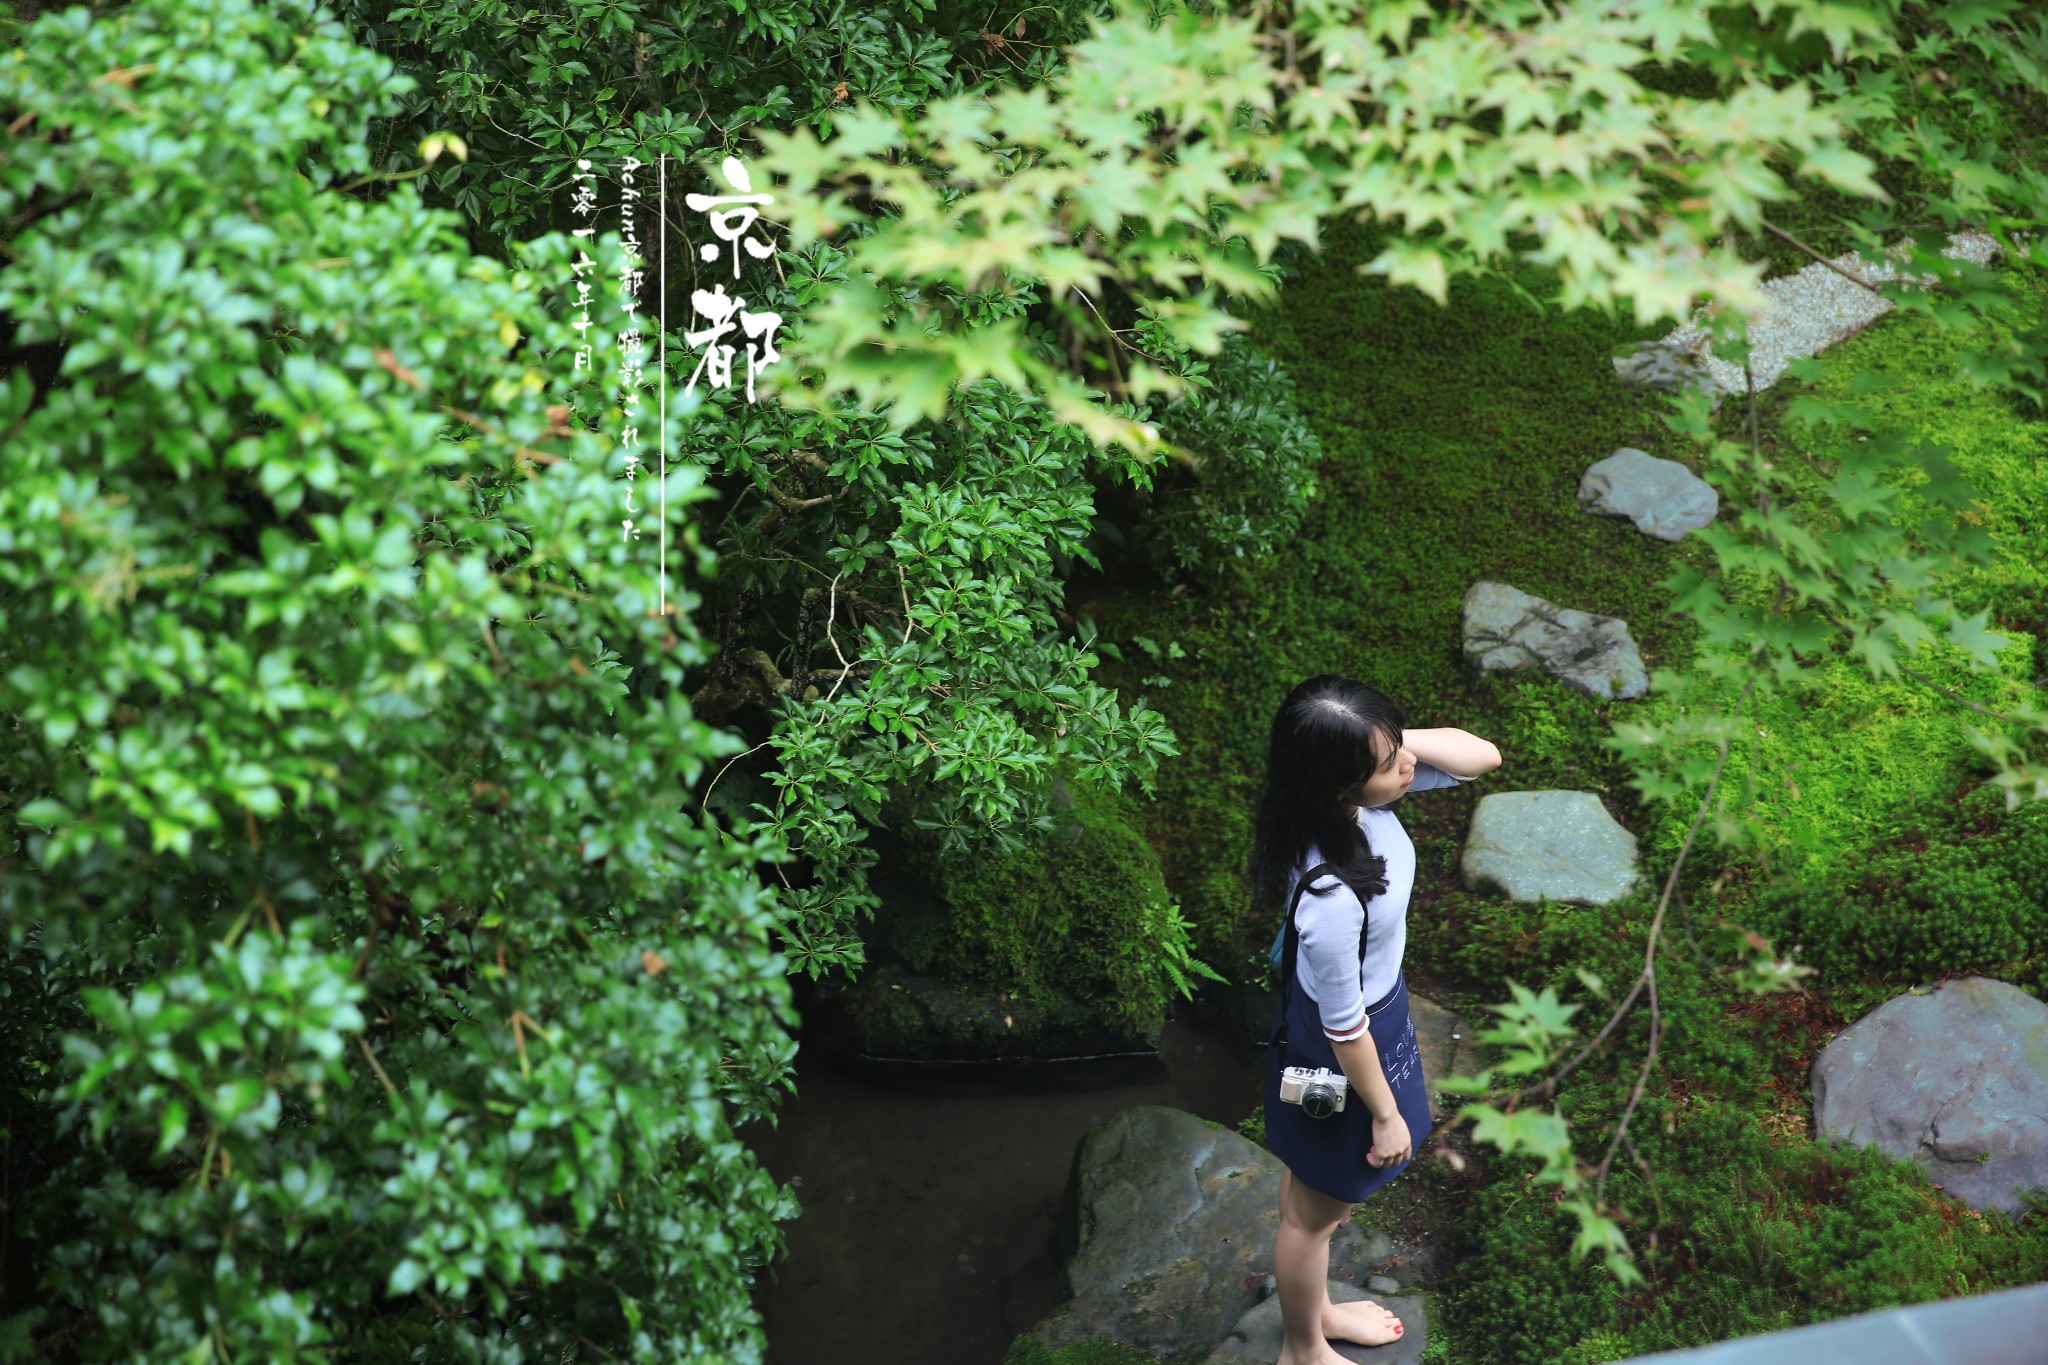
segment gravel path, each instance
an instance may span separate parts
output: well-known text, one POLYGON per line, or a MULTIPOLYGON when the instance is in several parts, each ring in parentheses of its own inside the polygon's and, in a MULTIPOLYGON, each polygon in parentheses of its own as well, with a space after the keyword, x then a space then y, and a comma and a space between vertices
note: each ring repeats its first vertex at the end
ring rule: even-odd
MULTIPOLYGON (((1896 306, 1890 301, 1817 261, 1796 273, 1765 281, 1759 287, 1772 302, 1748 324, 1756 389, 1766 389, 1776 382, 1790 361, 1812 355, 1861 331, 1896 306)), ((1743 369, 1713 356, 1702 309, 1692 325, 1672 331, 1661 344, 1696 355, 1722 391, 1739 397, 1748 391, 1743 369)), ((1994 239, 1980 232, 1953 234, 1942 255, 1983 265, 2000 249, 1994 239)), ((1853 251, 1834 259, 1834 264, 1874 286, 1900 277, 1893 261, 1865 262, 1853 251)), ((1910 251, 1902 242, 1886 254, 1902 260, 1910 251)), ((1920 284, 1934 283, 1936 275, 1921 275, 1920 284)))

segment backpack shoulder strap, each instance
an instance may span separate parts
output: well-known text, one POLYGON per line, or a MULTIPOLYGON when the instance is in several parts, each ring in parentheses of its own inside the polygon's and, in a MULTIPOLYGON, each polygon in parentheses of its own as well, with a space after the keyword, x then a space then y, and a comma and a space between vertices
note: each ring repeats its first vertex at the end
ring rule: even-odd
MULTIPOLYGON (((1299 935, 1296 915, 1302 893, 1313 882, 1326 873, 1334 875, 1337 870, 1327 862, 1321 862, 1304 873, 1297 883, 1289 907, 1284 933, 1283 957, 1281 967, 1281 1002, 1278 1028, 1272 1041, 1273 1045, 1284 1046, 1287 1041, 1288 1006, 1296 969, 1299 935)), ((1367 938, 1366 926, 1362 922, 1359 943, 1359 960, 1362 968, 1367 938)))

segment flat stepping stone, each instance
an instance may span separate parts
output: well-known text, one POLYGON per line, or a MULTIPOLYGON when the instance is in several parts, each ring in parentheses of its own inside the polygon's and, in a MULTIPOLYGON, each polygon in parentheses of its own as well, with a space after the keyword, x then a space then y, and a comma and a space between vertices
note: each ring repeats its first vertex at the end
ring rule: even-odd
POLYGON ((1678 392, 1689 386, 1709 395, 1711 413, 1718 413, 1725 394, 1705 365, 1700 350, 1691 349, 1668 338, 1638 342, 1629 354, 1612 357, 1617 378, 1627 386, 1667 392, 1678 392))
POLYGON ((1584 511, 1596 515, 1629 518, 1642 533, 1671 543, 1712 522, 1718 510, 1718 492, 1679 462, 1654 457, 1636 448, 1622 448, 1588 468, 1579 485, 1578 498, 1584 511))
MULTIPOLYGON (((1860 332, 1896 307, 1891 301, 1817 261, 1797 272, 1762 282, 1759 287, 1769 302, 1749 323, 1748 334, 1752 349, 1750 368, 1759 392, 1776 383, 1791 361, 1812 356, 1860 332)), ((1689 351, 1717 388, 1733 396, 1746 396, 1747 383, 1743 369, 1713 356, 1703 307, 1691 325, 1673 331, 1659 343, 1666 351, 1689 351)), ((1887 261, 1865 262, 1855 250, 1832 259, 1834 265, 1874 286, 1900 278, 1892 259, 1904 259, 1911 251, 1906 241, 1886 250, 1887 261)), ((1952 234, 1942 256, 1984 265, 1999 251, 1995 239, 1981 232, 1952 234)), ((1929 273, 1918 278, 1921 285, 1935 283, 1938 277, 1929 273)))
MULTIPOLYGON (((1327 1282, 1330 1302, 1338 1304, 1369 1298, 1396 1315, 1406 1329, 1398 1340, 1375 1347, 1335 1340, 1329 1344, 1344 1360, 1382 1365, 1418 1365, 1428 1342, 1424 1294, 1379 1294, 1334 1278, 1327 1282)), ((1227 1339, 1204 1359, 1203 1365, 1271 1365, 1280 1358, 1283 1336, 1279 1297, 1276 1293, 1241 1315, 1227 1339)))
POLYGON ((1648 681, 1643 662, 1623 619, 1558 606, 1506 584, 1484 580, 1474 583, 1464 596, 1461 628, 1463 653, 1485 673, 1532 666, 1585 693, 1604 700, 1628 699, 1647 693, 1648 681))
POLYGON ((2017 1217, 2025 1207, 2017 1189, 2048 1186, 2048 1006, 2012 984, 1988 977, 1966 977, 1893 998, 1848 1026, 1820 1052, 1811 1069, 1815 1127, 1819 1139, 1877 1146, 1892 1159, 1925 1165, 1931 1183, 1976 1209, 1997 1208, 2017 1217))
MULTIPOLYGON (((1457 1015, 1410 989, 1409 998, 1411 1016, 1417 1039, 1423 1073, 1432 1084, 1428 1099, 1433 1125, 1443 1122, 1445 1104, 1434 1089, 1434 1082, 1453 1073, 1461 1041, 1472 1037, 1471 1032, 1457 1015)), ((1459 1107, 1472 1100, 1461 1095, 1453 1098, 1459 1107)))
POLYGON ((1460 862, 1461 882, 1470 892, 1498 894, 1520 902, 1547 900, 1592 906, 1605 904, 1631 893, 1637 880, 1635 836, 1614 820, 1596 794, 1582 791, 1543 790, 1488 794, 1476 806, 1460 862))

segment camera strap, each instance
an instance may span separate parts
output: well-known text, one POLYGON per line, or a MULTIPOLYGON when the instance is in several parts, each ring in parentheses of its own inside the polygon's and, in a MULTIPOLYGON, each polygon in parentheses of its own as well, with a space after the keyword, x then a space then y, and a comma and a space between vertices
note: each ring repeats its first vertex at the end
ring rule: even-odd
MULTIPOLYGON (((1281 973, 1281 999, 1278 1022, 1269 1046, 1287 1047, 1288 1041, 1289 1005, 1296 972, 1299 936, 1296 914, 1303 891, 1322 874, 1336 872, 1330 863, 1322 862, 1305 872, 1296 884, 1285 925, 1281 973)), ((1368 922, 1362 920, 1359 938, 1359 962, 1361 970, 1366 951, 1368 922)))

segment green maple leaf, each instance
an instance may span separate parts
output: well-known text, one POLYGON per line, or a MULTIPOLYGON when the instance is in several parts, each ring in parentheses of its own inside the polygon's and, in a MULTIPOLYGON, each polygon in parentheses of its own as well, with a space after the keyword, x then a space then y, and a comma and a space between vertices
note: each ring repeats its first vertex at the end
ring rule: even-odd
POLYGON ((1008 89, 991 99, 992 113, 991 126, 1001 134, 1006 142, 1014 145, 1047 146, 1057 141, 1061 126, 1058 111, 1043 85, 1027 90, 1008 89))
POLYGON ((1800 167, 1800 174, 1815 176, 1848 193, 1886 203, 1892 199, 1871 176, 1876 166, 1869 158, 1841 144, 1829 144, 1817 148, 1806 155, 1800 167))
POLYGON ((1824 429, 1837 424, 1854 422, 1853 415, 1857 410, 1853 404, 1834 403, 1809 396, 1802 396, 1787 404, 1785 415, 1788 419, 1804 422, 1817 429, 1824 429))
POLYGON ((1095 163, 1093 173, 1072 191, 1072 200, 1083 222, 1091 224, 1108 239, 1115 240, 1124 217, 1142 217, 1146 207, 1148 179, 1129 163, 1113 155, 1095 163))
POLYGON ((1377 273, 1387 275, 1391 284, 1412 284, 1442 306, 1447 304, 1447 272, 1443 257, 1437 252, 1417 243, 1402 241, 1386 249, 1368 265, 1361 268, 1362 273, 1377 273))
POLYGON ((1874 677, 1881 675, 1895 678, 1900 674, 1895 652, 1887 641, 1875 629, 1862 632, 1851 647, 1867 657, 1874 677))
POLYGON ((1839 471, 1829 490, 1840 506, 1843 517, 1852 523, 1867 517, 1888 519, 1889 515, 1884 503, 1898 495, 1898 489, 1877 485, 1865 470, 1844 467, 1839 471))
POLYGON ((1715 32, 1705 13, 1707 7, 1681 4, 1646 6, 1647 12, 1632 16, 1631 31, 1650 37, 1652 49, 1660 61, 1668 61, 1689 39, 1711 46, 1716 44, 1715 32))
POLYGON ((1881 628, 1886 630, 1904 646, 1917 655, 1922 644, 1935 642, 1936 636, 1917 616, 1887 610, 1881 613, 1881 628))
POLYGON ((1985 608, 1974 616, 1953 621, 1948 632, 1949 642, 1963 649, 1973 660, 1982 664, 1987 669, 1997 669, 1997 654, 2009 641, 2009 637, 1987 631, 1982 628, 1988 623, 1989 609, 1985 608))
POLYGON ((827 145, 829 153, 843 165, 906 144, 908 134, 900 114, 871 104, 863 104, 838 112, 831 118, 838 135, 827 145))
POLYGON ((1858 6, 1832 3, 1828 0, 1807 0, 1804 4, 1791 6, 1795 15, 1788 37, 1795 39, 1805 32, 1815 31, 1825 35, 1835 62, 1840 63, 1852 41, 1856 43, 1859 53, 1873 55, 1896 52, 1899 45, 1886 28, 1882 18, 1858 6))
POLYGON ((2003 20, 2020 4, 2020 0, 1952 0, 1937 16, 1939 22, 1957 36, 1964 36, 1978 28, 1991 26, 2003 20))

